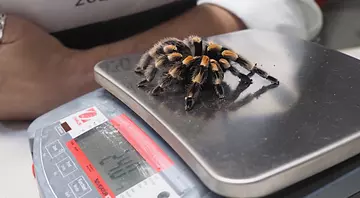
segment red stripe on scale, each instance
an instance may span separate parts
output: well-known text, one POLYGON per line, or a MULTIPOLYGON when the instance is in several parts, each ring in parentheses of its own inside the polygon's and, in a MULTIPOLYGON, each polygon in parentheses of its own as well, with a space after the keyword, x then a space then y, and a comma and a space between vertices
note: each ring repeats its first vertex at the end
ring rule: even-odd
POLYGON ((140 128, 128 117, 124 114, 116 117, 110 120, 113 125, 122 135, 135 149, 147 162, 155 171, 159 172, 170 167, 174 165, 174 163, 148 135, 140 128))
POLYGON ((87 157, 76 142, 75 140, 71 140, 67 142, 67 146, 74 156, 79 164, 98 191, 102 198, 115 198, 114 194, 103 179, 87 157))

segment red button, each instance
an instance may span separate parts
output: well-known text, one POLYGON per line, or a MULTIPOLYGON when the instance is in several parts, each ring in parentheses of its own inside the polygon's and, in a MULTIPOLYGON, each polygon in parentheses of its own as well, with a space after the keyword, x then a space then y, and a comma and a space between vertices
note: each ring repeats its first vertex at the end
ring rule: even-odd
POLYGON ((32 163, 32 171, 34 178, 36 178, 35 173, 34 163, 33 165, 32 163))

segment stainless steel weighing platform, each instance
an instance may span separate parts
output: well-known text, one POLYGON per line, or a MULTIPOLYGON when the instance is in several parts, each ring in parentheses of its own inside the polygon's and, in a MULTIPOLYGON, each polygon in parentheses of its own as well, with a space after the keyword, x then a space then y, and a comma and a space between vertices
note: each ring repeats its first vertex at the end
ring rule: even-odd
MULTIPOLYGON (((184 94, 181 89, 158 96, 150 96, 145 89, 138 88, 137 83, 142 78, 133 71, 140 55, 131 55, 103 61, 95 66, 95 75, 98 83, 123 103, 152 128, 181 158, 206 187, 217 194, 228 197, 255 197, 266 196, 290 187, 315 175, 360 153, 359 133, 360 125, 360 61, 336 51, 324 48, 316 44, 269 32, 252 30, 206 38, 231 48, 257 64, 280 80, 280 86, 270 89, 266 88, 269 82, 254 74, 252 85, 243 91, 238 85, 240 80, 228 73, 225 75, 226 97, 225 101, 219 101, 212 91, 202 91, 200 100, 190 112, 184 111, 184 94)), ((330 197, 339 193, 337 189, 340 180, 334 180, 332 185, 334 189, 324 190, 323 197, 330 197)), ((356 194, 355 189, 360 190, 360 186, 352 186, 354 179, 344 185, 349 188, 341 194, 356 194)), ((37 130, 33 126, 32 131, 37 130)), ((312 185, 309 181, 306 185, 312 185)))

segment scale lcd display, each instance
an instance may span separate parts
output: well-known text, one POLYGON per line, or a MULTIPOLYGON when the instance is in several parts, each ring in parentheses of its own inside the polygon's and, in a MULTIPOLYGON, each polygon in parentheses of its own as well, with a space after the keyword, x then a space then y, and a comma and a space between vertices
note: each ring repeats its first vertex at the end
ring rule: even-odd
POLYGON ((100 175, 107 184, 114 194, 120 194, 138 183, 155 174, 155 172, 152 168, 134 148, 119 132, 112 124, 111 122, 107 121, 79 136, 74 139, 82 151, 90 161, 100 175))

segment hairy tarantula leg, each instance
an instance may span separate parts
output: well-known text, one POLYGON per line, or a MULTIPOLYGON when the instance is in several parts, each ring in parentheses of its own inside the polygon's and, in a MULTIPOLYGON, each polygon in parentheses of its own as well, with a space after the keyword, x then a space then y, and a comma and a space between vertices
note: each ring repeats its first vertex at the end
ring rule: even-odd
POLYGON ((177 52, 173 52, 173 53, 166 55, 160 55, 159 57, 155 58, 155 68, 158 69, 159 69, 166 66, 171 65, 176 62, 181 60, 183 56, 179 53, 177 52))
POLYGON ((191 54, 193 54, 195 56, 199 56, 203 55, 203 42, 201 37, 194 35, 190 35, 183 40, 186 45, 190 48, 191 54))
POLYGON ((157 95, 165 89, 163 88, 165 88, 171 85, 177 81, 182 79, 181 75, 183 71, 182 70, 184 69, 184 65, 182 64, 177 64, 175 65, 169 69, 168 73, 165 73, 165 74, 162 78, 159 83, 151 92, 152 95, 157 95))
POLYGON ((177 53, 178 54, 174 54, 166 55, 168 56, 163 55, 159 57, 155 60, 155 65, 151 64, 145 69, 144 73, 145 79, 138 83, 138 87, 142 87, 153 80, 159 68, 163 67, 167 63, 172 60, 174 61, 178 59, 179 58, 179 54, 182 58, 182 55, 181 54, 177 53))
POLYGON ((216 84, 214 86, 215 92, 218 96, 220 100, 221 99, 225 98, 225 96, 224 89, 222 84, 216 84))
POLYGON ((247 84, 252 84, 252 79, 250 79, 250 77, 242 73, 228 62, 226 59, 222 58, 219 61, 222 66, 225 70, 228 70, 234 75, 241 79, 241 81, 247 84))
POLYGON ((164 87, 165 88, 169 86, 175 82, 173 81, 177 80, 172 76, 170 74, 166 74, 162 79, 160 83, 153 89, 152 88, 151 95, 158 95, 159 93, 164 91, 164 87))
POLYGON ((145 78, 141 81, 138 83, 138 87, 141 87, 146 86, 147 83, 151 82, 154 78, 156 74, 158 69, 152 64, 150 64, 146 69, 144 74, 145 78))
POLYGON ((161 81, 153 90, 152 88, 151 95, 155 95, 154 96, 159 94, 159 93, 164 91, 164 88, 171 84, 172 78, 168 73, 161 81))
POLYGON ((228 60, 234 61, 235 62, 246 68, 249 72, 252 68, 250 62, 245 59, 237 54, 231 50, 222 46, 221 45, 210 42, 207 48, 207 53, 212 56, 217 57, 219 53, 221 58, 220 57, 219 61, 224 69, 230 71, 233 75, 238 76, 241 80, 242 81, 247 84, 252 84, 252 81, 248 75, 243 74, 237 69, 230 64, 228 60))
POLYGON ((221 56, 227 59, 235 62, 239 64, 246 69, 250 71, 251 71, 254 66, 247 60, 243 57, 242 57, 238 54, 231 50, 225 50, 221 52, 221 56))
POLYGON ((255 73, 264 78, 272 82, 273 85, 279 85, 279 80, 274 77, 270 75, 266 72, 263 70, 259 68, 255 65, 255 66, 248 75, 254 75, 255 73))
POLYGON ((208 73, 209 59, 209 57, 207 56, 202 56, 202 58, 199 66, 194 72, 191 79, 192 81, 192 83, 189 88, 187 92, 187 94, 185 98, 185 110, 188 111, 192 109, 196 102, 201 90, 201 85, 206 81, 208 73))
POLYGON ((217 44, 210 42, 207 48, 207 53, 211 55, 216 57, 216 56, 220 55, 220 58, 224 58, 235 62, 239 64, 245 68, 250 71, 252 68, 253 67, 251 63, 243 57, 231 50, 218 44, 217 44))
POLYGON ((143 73, 146 69, 150 63, 152 59, 152 58, 149 53, 150 52, 147 52, 143 54, 140 59, 138 64, 137 65, 136 69, 135 67, 135 72, 138 73, 143 73))
POLYGON ((224 89, 221 83, 222 83, 224 76, 224 74, 219 64, 216 60, 212 59, 210 61, 212 78, 212 82, 214 85, 215 92, 218 96, 221 99, 225 97, 224 94, 224 89))
POLYGON ((135 72, 138 73, 143 73, 149 65, 151 60, 154 59, 155 59, 160 56, 165 54, 166 55, 174 52, 177 51, 177 47, 175 45, 169 44, 161 45, 160 43, 156 45, 155 45, 149 50, 142 55, 136 68, 135 67, 135 72))
POLYGON ((178 50, 176 46, 171 44, 167 44, 169 45, 165 45, 162 49, 165 54, 169 54, 177 51, 178 50))
POLYGON ((279 81, 274 77, 269 75, 268 73, 261 69, 256 66, 256 63, 254 66, 250 64, 250 62, 241 57, 237 54, 234 52, 230 50, 225 50, 222 52, 222 56, 225 58, 229 59, 238 63, 245 67, 246 69, 250 71, 250 72, 247 76, 251 77, 255 73, 264 78, 272 82, 272 84, 277 85, 279 84, 279 81))
MULTIPOLYGON (((160 80, 159 84, 153 89, 151 93, 152 95, 156 95, 164 90, 164 88, 165 88, 169 86, 175 82, 181 80, 183 80, 184 76, 182 76, 188 67, 192 65, 195 60, 199 58, 197 57, 195 58, 191 56, 187 56, 186 58, 181 61, 183 62, 176 62, 169 70, 169 71, 164 73, 164 77, 160 80)), ((177 55, 173 53, 173 57, 177 55)), ((168 57, 168 59, 172 59, 170 58, 168 57)), ((171 56, 171 55, 172 54, 168 55, 171 56)))
POLYGON ((176 52, 174 52, 167 55, 167 57, 168 61, 173 62, 181 60, 183 56, 181 55, 183 54, 176 52))
POLYGON ((185 98, 185 110, 188 111, 192 109, 195 104, 196 101, 200 92, 200 84, 198 83, 192 83, 189 88, 189 90, 187 96, 185 98))

